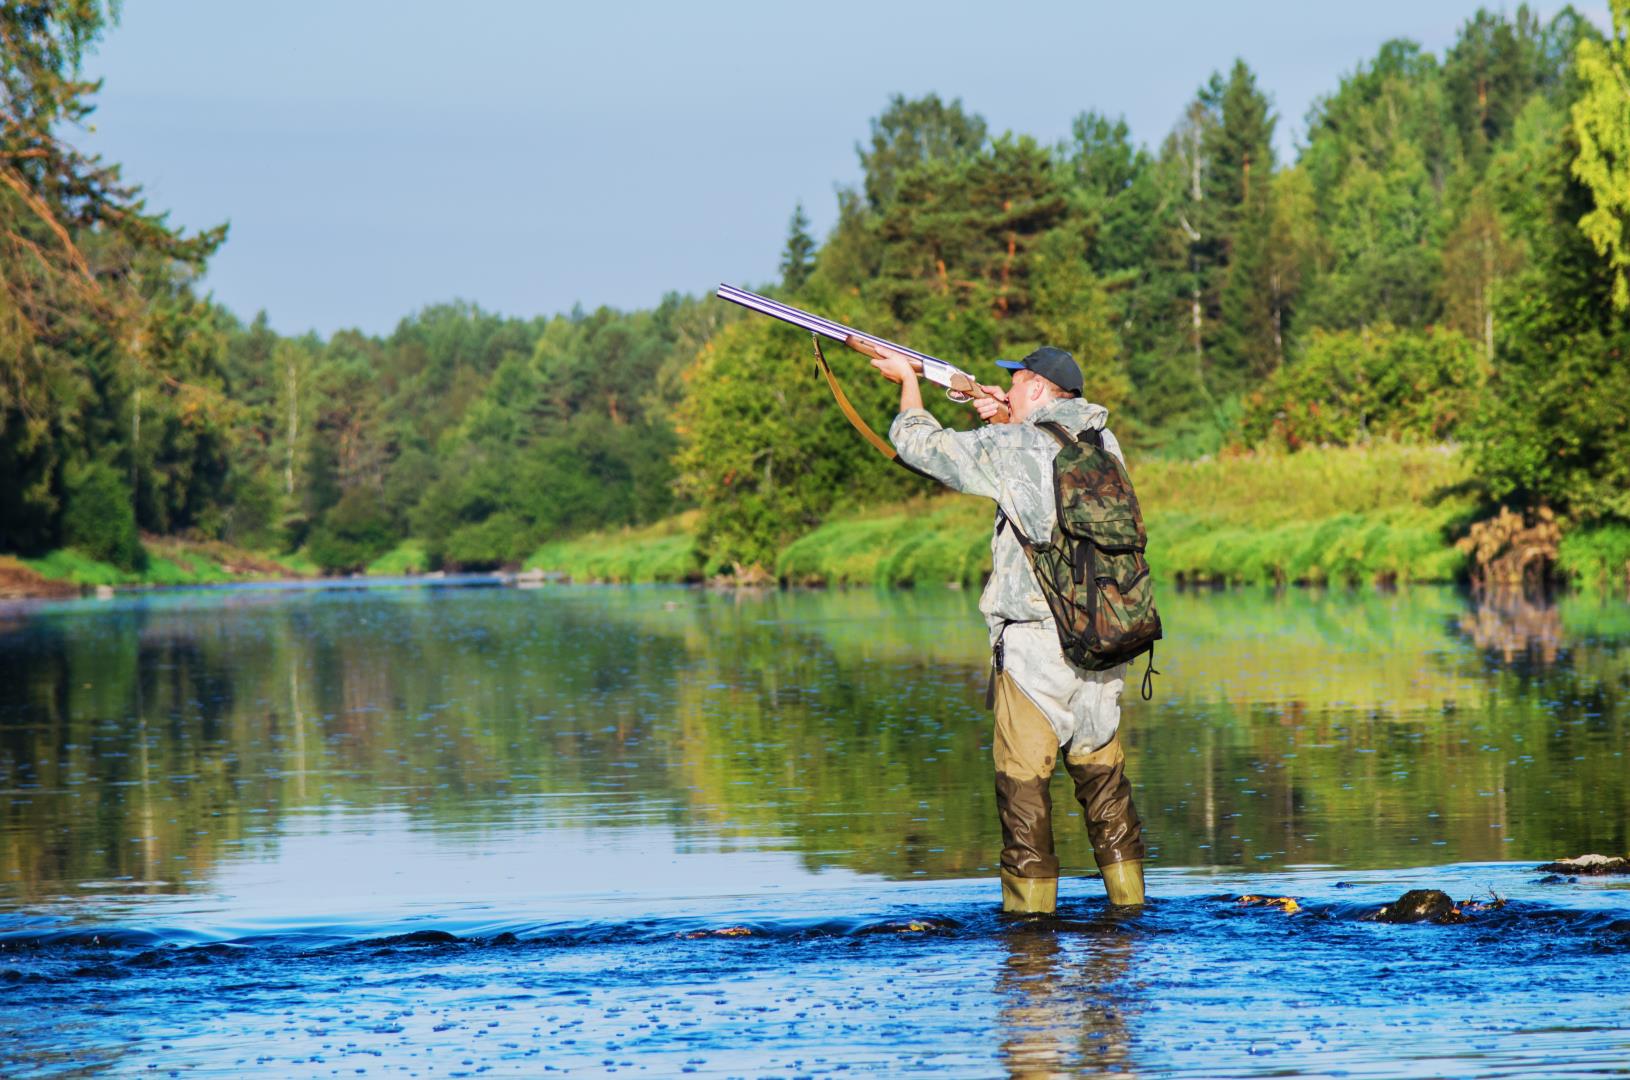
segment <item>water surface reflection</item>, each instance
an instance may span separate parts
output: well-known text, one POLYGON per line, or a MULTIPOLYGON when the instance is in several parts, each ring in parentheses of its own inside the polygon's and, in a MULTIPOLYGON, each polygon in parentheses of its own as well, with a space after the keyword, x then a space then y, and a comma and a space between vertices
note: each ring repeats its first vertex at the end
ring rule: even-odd
MULTIPOLYGON (((678 589, 400 589, 296 593, 217 590, 12 610, 0 627, 0 987, 0 1072, 38 1076, 187 1067, 219 1072, 439 1071, 644 1068, 656 1074, 935 1070, 950 1075, 1361 1073, 1410 1054, 1422 1073, 1622 1070, 1626 1049, 1617 962, 1630 947, 1630 894, 1613 882, 1543 884, 1528 868, 1559 853, 1626 850, 1630 609, 1609 600, 1470 605, 1455 592, 1171 594, 1156 701, 1127 705, 1128 766, 1155 846, 1147 911, 1113 918, 1095 881, 1066 879, 1058 919, 1014 922, 997 915, 984 642, 970 596, 948 591, 724 594, 678 589), (1513 896, 1496 922, 1457 928, 1376 926, 1358 916, 1410 887, 1513 896), (1233 906, 1237 891, 1294 893, 1307 903, 1298 917, 1233 906)), ((1060 857, 1077 873, 1093 865, 1082 829, 1060 824, 1060 857)))

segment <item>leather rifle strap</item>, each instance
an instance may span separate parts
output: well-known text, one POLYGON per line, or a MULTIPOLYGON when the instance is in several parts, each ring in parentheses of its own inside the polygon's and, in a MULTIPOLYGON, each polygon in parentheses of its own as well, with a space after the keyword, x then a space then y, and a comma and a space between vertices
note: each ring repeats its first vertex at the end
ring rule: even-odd
POLYGON ((873 430, 856 411, 839 384, 823 353, 818 335, 811 334, 817 365, 829 386, 841 411, 855 429, 885 457, 891 460, 897 459, 897 451, 873 430))

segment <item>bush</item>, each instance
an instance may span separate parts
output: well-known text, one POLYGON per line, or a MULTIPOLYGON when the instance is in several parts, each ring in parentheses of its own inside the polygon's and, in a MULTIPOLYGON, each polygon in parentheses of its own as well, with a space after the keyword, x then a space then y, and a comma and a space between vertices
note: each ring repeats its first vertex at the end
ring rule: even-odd
POLYGON ((1630 584, 1630 524, 1612 523, 1585 529, 1570 530, 1564 533, 1558 552, 1558 567, 1565 575, 1584 586, 1612 588, 1630 584))
POLYGON ((505 565, 517 564, 532 550, 536 537, 524 519, 510 512, 499 512, 478 523, 468 524, 458 528, 447 538, 441 553, 443 565, 457 570, 489 570, 505 565))
POLYGON ((1301 354, 1276 372, 1248 401, 1239 429, 1247 445, 1276 444, 1294 450, 1304 445, 1350 446, 1379 438, 1428 443, 1456 437, 1475 410, 1486 379, 1474 343, 1453 330, 1406 331, 1383 326, 1364 331, 1314 332, 1301 354))
POLYGON ((323 517, 308 536, 307 554, 325 573, 346 573, 360 570, 392 548, 397 542, 389 514, 379 496, 371 491, 358 489, 346 493, 323 517))
POLYGON ((70 468, 66 478, 66 502, 62 525, 64 543, 93 559, 109 563, 125 571, 134 572, 144 568, 148 559, 140 543, 130 491, 120 474, 110 465, 96 462, 77 468, 70 468))

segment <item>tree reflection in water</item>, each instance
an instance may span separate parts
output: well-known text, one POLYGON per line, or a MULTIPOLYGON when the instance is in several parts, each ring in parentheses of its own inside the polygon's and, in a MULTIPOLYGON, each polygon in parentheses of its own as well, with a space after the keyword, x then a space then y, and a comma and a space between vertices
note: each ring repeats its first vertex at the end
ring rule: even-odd
MULTIPOLYGON (((276 861, 293 813, 382 808, 412 824, 412 835, 479 851, 494 830, 663 828, 688 850, 792 850, 810 871, 836 868, 897 878, 993 876, 997 842, 990 792, 989 715, 981 708, 987 646, 969 595, 941 591, 720 594, 691 590, 553 588, 536 590, 353 590, 332 594, 190 593, 8 612, 0 638, 0 899, 34 900, 112 881, 121 893, 208 890, 223 860, 276 861)), ((1173 593, 1161 602, 1171 628, 1155 702, 1128 702, 1124 742, 1158 866, 1400 866, 1527 858, 1629 847, 1630 792, 1623 783, 1630 719, 1620 705, 1630 678, 1630 607, 1614 599, 1495 600, 1472 606, 1450 589, 1391 593, 1273 592, 1173 593)), ((1058 847, 1067 867, 1093 866, 1082 828, 1060 822, 1058 847)))

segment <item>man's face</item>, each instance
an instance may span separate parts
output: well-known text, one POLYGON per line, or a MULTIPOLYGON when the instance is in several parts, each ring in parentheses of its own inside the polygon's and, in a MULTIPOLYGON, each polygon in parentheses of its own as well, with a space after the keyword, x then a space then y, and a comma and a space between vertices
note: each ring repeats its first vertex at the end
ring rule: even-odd
POLYGON ((1014 422, 1022 422, 1037 406, 1041 388, 1036 375, 1027 369, 1013 371, 1010 384, 1009 397, 1009 411, 1014 422))

